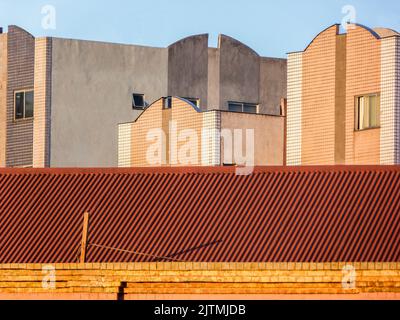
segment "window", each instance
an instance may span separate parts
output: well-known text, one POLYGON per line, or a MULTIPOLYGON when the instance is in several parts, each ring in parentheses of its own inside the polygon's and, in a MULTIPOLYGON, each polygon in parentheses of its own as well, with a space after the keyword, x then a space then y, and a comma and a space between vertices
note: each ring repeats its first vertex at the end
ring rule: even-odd
POLYGON ((258 113, 258 106, 257 104, 245 103, 233 102, 229 102, 228 105, 228 110, 232 112, 255 113, 254 114, 258 113))
POLYGON ((168 109, 172 108, 172 97, 166 97, 164 98, 163 99, 163 107, 164 109, 168 109))
POLYGON ((15 106, 15 120, 32 118, 34 115, 34 94, 32 90, 26 90, 22 91, 19 91, 15 92, 14 100, 15 106))
POLYGON ((201 101, 197 98, 189 98, 186 97, 182 98, 190 102, 196 106, 197 107, 199 107, 199 101, 201 101))
POLYGON ((363 130, 373 128, 380 128, 380 94, 372 94, 370 95, 365 95, 356 97, 356 108, 355 112, 356 114, 355 120, 356 118, 355 129, 358 130, 363 130))
POLYGON ((143 109, 145 106, 145 99, 144 94, 133 94, 133 108, 143 109))

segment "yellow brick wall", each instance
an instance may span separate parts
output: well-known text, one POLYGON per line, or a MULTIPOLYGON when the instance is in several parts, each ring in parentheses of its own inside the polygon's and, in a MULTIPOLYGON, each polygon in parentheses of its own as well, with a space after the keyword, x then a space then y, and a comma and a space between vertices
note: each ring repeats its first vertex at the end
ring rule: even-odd
POLYGON ((334 25, 317 36, 303 54, 302 109, 302 165, 309 165, 316 164, 323 165, 333 165, 335 162, 335 87, 336 81, 335 77, 336 69, 336 38, 338 26, 334 25))
POLYGON ((347 39, 346 88, 346 131, 345 160, 346 164, 380 164, 380 129, 373 129, 374 133, 366 131, 360 132, 355 132, 355 97, 359 95, 374 93, 380 93, 381 89, 380 81, 381 71, 381 47, 380 40, 376 39, 370 31, 358 26, 354 26, 348 30, 347 39))
POLYGON ((5 163, 6 159, 5 157, 6 147, 6 115, 7 102, 6 98, 7 94, 7 34, 0 34, 0 167, 5 167, 5 163))
POLYGON ((163 99, 161 99, 148 108, 132 125, 131 130, 131 145, 132 159, 131 163, 133 167, 143 167, 150 166, 147 160, 147 152, 149 148, 153 143, 152 141, 147 141, 147 135, 150 130, 155 129, 162 129, 165 139, 163 143, 163 147, 165 151, 165 160, 161 165, 172 166, 180 166, 184 165, 195 166, 202 164, 202 154, 201 143, 203 123, 203 117, 202 113, 198 112, 186 102, 177 98, 172 98, 172 109, 163 109, 163 99), (184 153, 185 147, 189 140, 180 135, 185 133, 184 130, 193 130, 195 137, 196 152, 188 152, 187 163, 181 163, 182 157, 179 153, 184 153), (175 135, 170 135, 170 125, 175 126, 177 131, 175 135), (176 136, 176 143, 174 140, 176 136))
POLYGON ((49 166, 49 147, 50 113, 50 103, 49 99, 50 93, 50 72, 49 70, 51 61, 50 42, 50 38, 35 38, 35 54, 34 87, 34 113, 33 136, 33 167, 40 168, 49 166))
POLYGON ((197 111, 186 102, 179 99, 173 98, 172 111, 170 120, 171 120, 176 124, 178 131, 178 140, 182 140, 177 142, 177 149, 174 155, 170 153, 170 164, 173 166, 201 166, 201 160, 202 151, 201 147, 202 139, 203 117, 202 113, 197 111), (193 138, 193 145, 197 147, 190 150, 184 146, 189 146, 190 139, 185 138, 185 130, 189 135, 191 131, 194 133, 193 138))
POLYGON ((147 137, 149 130, 154 129, 159 129, 163 127, 162 114, 163 103, 162 98, 152 105, 144 112, 141 115, 132 125, 131 151, 132 167, 144 167, 151 166, 147 160, 147 155, 148 145, 152 143, 147 141, 147 137))
POLYGON ((299 298, 310 295, 316 298, 379 298, 394 299, 399 297, 400 263, 203 263, 178 262, 174 263, 129 263, 49 264, 8 264, 0 265, 0 299, 12 298, 23 299, 27 297, 38 298, 42 297, 56 299, 71 297, 91 299, 112 299, 175 298, 182 294, 186 298, 205 298, 209 297, 236 298, 251 295, 255 297, 264 297, 273 295, 276 299, 283 295, 299 298), (343 287, 343 281, 347 272, 343 271, 347 266, 354 270, 351 287, 343 287), (51 268, 54 282, 54 287, 43 287, 43 280, 51 268))

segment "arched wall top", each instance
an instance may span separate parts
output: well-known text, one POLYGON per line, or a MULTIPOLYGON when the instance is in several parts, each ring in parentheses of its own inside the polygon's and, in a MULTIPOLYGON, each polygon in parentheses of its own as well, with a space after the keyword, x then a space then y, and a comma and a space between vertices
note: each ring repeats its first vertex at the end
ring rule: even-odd
POLYGON ((400 33, 393 29, 387 28, 374 28, 373 30, 382 38, 393 36, 400 36, 400 33))
MULTIPOLYGON (((184 102, 189 106, 193 108, 196 112, 202 112, 202 110, 195 105, 189 101, 181 97, 176 96, 172 96, 171 98, 180 100, 184 102)), ((156 104, 164 99, 166 97, 162 97, 154 101, 143 110, 143 112, 131 123, 136 123, 145 112, 156 104)))
POLYGON ((308 45, 305 49, 304 52, 308 50, 313 43, 323 35, 329 31, 331 31, 332 28, 336 28, 336 34, 339 34, 339 24, 334 24, 330 26, 323 30, 314 37, 314 38, 308 45))
POLYGON ((380 39, 381 39, 380 35, 375 31, 372 29, 361 24, 356 23, 354 24, 349 24, 352 25, 359 29, 362 29, 368 32, 375 38, 379 40, 380 39))
POLYGON ((206 40, 208 45, 208 39, 209 35, 207 34, 199 34, 197 35, 192 35, 179 40, 175 42, 168 46, 168 48, 170 48, 182 43, 190 41, 201 40, 206 40))
POLYGON ((8 32, 13 31, 18 31, 26 34, 26 35, 31 37, 34 38, 34 36, 30 33, 24 29, 18 26, 14 25, 9 25, 8 28, 8 32))
POLYGON ((218 47, 220 50, 221 46, 221 41, 224 40, 231 43, 235 44, 259 57, 260 55, 254 50, 240 41, 229 36, 222 34, 219 35, 218 43, 218 47))

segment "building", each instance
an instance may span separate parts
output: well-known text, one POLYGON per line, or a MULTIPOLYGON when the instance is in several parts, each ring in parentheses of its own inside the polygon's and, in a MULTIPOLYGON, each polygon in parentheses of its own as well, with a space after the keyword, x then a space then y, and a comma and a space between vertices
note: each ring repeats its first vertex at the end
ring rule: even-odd
POLYGON ((118 124, 134 121, 149 104, 163 96, 176 96, 185 97, 205 110, 213 109, 241 111, 280 115, 280 99, 286 96, 286 60, 262 57, 240 42, 224 35, 219 36, 218 48, 209 48, 207 34, 189 37, 179 41, 166 48, 158 48, 49 37, 36 38, 18 26, 8 26, 8 32, 0 35, 0 166, 15 167, 111 167, 118 165, 118 124))
POLYGON ((252 175, 239 176, 233 167, 94 169, 0 169, 0 248, 0 298, 140 299, 177 299, 181 298, 214 299, 256 298, 267 299, 399 299, 398 286, 400 274, 400 199, 397 194, 400 187, 400 168, 396 166, 338 166, 312 167, 257 167, 252 175), (54 286, 43 286, 43 278, 50 280, 54 271, 54 286))
POLYGON ((378 28, 373 30, 358 24, 348 24, 346 33, 340 33, 339 25, 333 25, 317 35, 304 51, 289 53, 288 58, 287 156, 287 165, 340 164, 400 164, 399 140, 400 120, 400 34, 393 30, 378 28))
POLYGON ((202 110, 192 102, 181 98, 167 97, 158 100, 144 111, 135 122, 122 124, 119 127, 119 167, 173 166, 209 166, 236 165, 250 167, 264 165, 282 165, 284 161, 284 130, 285 120, 284 116, 249 113, 239 111, 211 110, 202 110))

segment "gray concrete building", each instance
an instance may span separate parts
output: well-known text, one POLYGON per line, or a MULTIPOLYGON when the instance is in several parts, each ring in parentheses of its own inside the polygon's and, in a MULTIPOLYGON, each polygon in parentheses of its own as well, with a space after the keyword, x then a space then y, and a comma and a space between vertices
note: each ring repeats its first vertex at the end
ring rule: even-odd
POLYGON ((181 40, 165 48, 160 48, 49 37, 36 38, 18 26, 9 26, 7 33, 0 33, 0 167, 115 167, 118 163, 118 124, 134 121, 148 105, 161 97, 176 96, 186 98, 203 110, 228 110, 237 112, 281 115, 280 99, 286 97, 286 60, 259 56, 256 52, 240 42, 225 35, 220 35, 217 48, 208 47, 208 34, 192 36, 181 40))

